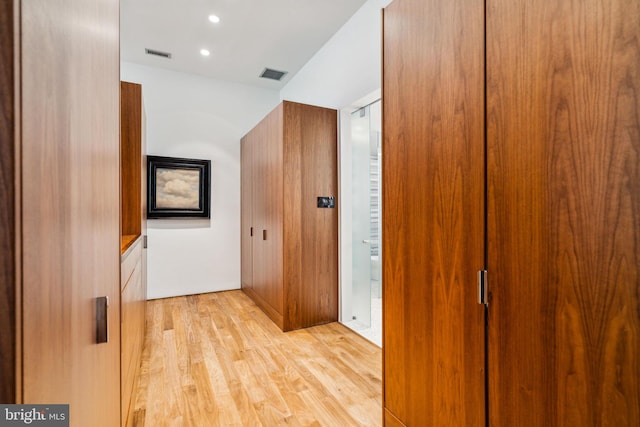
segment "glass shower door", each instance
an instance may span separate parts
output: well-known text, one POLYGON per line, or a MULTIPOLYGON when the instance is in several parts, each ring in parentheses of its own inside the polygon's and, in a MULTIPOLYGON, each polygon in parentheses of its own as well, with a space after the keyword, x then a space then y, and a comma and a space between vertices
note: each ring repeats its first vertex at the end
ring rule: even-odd
POLYGON ((381 111, 380 100, 372 104, 354 112, 351 117, 352 171, 352 306, 353 318, 350 324, 355 330, 376 343, 381 344, 381 322, 380 227, 380 167, 381 111))
POLYGON ((370 115, 368 106, 352 113, 351 121, 352 165, 352 296, 353 327, 359 329, 371 327, 371 263, 370 246, 371 242, 370 211, 369 201, 370 195, 369 163, 370 141, 369 129, 370 125, 370 115))

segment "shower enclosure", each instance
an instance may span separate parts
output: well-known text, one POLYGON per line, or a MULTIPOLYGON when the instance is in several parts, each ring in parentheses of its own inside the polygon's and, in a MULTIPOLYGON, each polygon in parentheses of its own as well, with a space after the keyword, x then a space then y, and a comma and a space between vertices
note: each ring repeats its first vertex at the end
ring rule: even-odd
POLYGON ((351 133, 350 137, 351 149, 351 319, 342 319, 346 325, 375 343, 381 345, 382 320, 381 315, 381 298, 382 294, 381 271, 381 210, 381 181, 381 102, 377 101, 351 113, 350 119, 351 133))

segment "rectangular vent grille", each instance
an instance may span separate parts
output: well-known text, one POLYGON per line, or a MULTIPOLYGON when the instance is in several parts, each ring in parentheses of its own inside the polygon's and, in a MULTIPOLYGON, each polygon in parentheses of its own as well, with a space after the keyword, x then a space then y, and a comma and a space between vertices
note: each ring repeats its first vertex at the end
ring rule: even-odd
POLYGON ((261 74, 260 77, 274 80, 279 81, 288 73, 284 71, 280 71, 268 68, 265 68, 261 74))
POLYGON ((145 53, 149 55, 153 55, 169 59, 172 57, 171 53, 165 52, 160 51, 147 48, 145 48, 145 53))

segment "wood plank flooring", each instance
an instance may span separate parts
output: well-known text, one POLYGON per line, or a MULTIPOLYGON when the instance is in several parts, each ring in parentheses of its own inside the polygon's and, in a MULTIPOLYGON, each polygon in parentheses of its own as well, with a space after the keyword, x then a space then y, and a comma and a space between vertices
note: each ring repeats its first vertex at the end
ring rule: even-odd
POLYGON ((147 308, 147 330, 136 392, 133 421, 136 426, 300 426, 382 426, 381 350, 342 325, 335 323, 284 333, 241 291, 224 292, 149 301, 147 308))

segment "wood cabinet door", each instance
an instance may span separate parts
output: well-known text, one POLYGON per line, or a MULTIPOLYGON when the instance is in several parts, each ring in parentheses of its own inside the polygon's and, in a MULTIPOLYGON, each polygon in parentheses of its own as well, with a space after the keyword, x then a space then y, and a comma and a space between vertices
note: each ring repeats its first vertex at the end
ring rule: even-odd
POLYGON ((70 423, 74 426, 117 426, 120 422, 120 293, 119 95, 119 2, 115 0, 96 1, 72 0, 61 2, 24 0, 20 2, 21 24, 21 118, 21 166, 20 199, 21 205, 22 333, 22 401, 35 404, 70 404, 70 423), (109 296, 108 321, 108 342, 96 345, 96 297, 109 296))
POLYGON ((640 2, 627 0, 543 1, 487 0, 488 233, 490 298, 489 311, 489 408, 491 426, 639 426, 640 418, 640 2))
POLYGON ((253 158, 253 151, 254 147, 252 135, 250 132, 241 141, 241 287, 244 289, 252 288, 253 264, 253 241, 254 237, 253 210, 253 179, 254 175, 253 158))
POLYGON ((266 167, 264 157, 267 149, 263 126, 260 124, 251 131, 250 135, 252 180, 251 184, 252 188, 252 193, 251 197, 252 203, 252 222, 254 229, 254 237, 251 241, 252 245, 252 277, 251 290, 264 302, 264 296, 266 292, 266 275, 264 271, 265 258, 266 256, 263 241, 263 231, 265 228, 265 208, 267 187, 263 178, 266 167))
POLYGON ((483 71, 484 5, 483 0, 396 0, 384 10, 383 75, 383 145, 382 149, 383 227, 383 336, 385 421, 387 425, 430 426, 485 426, 484 307, 477 303, 476 272, 484 268, 484 75, 483 71))
POLYGON ((283 157, 284 169, 284 191, 286 195, 283 200, 284 216, 283 252, 284 256, 284 331, 337 321, 338 295, 338 222, 337 209, 318 209, 317 196, 337 196, 337 111, 325 108, 285 101, 283 105, 284 125, 283 131, 284 143, 283 157))
POLYGON ((252 255, 253 263, 251 294, 264 311, 282 328, 283 299, 282 264, 282 194, 283 190, 282 149, 282 105, 265 117, 250 133, 252 164, 252 211, 254 231, 252 242, 253 251, 252 255))
POLYGON ((284 192, 283 141, 283 106, 281 103, 265 120, 263 161, 262 168, 263 174, 260 178, 263 182, 264 187, 262 227, 263 262, 262 267, 264 274, 264 297, 273 309, 282 316, 284 312, 283 303, 284 286, 283 279, 283 231, 284 221, 283 202, 284 192))

